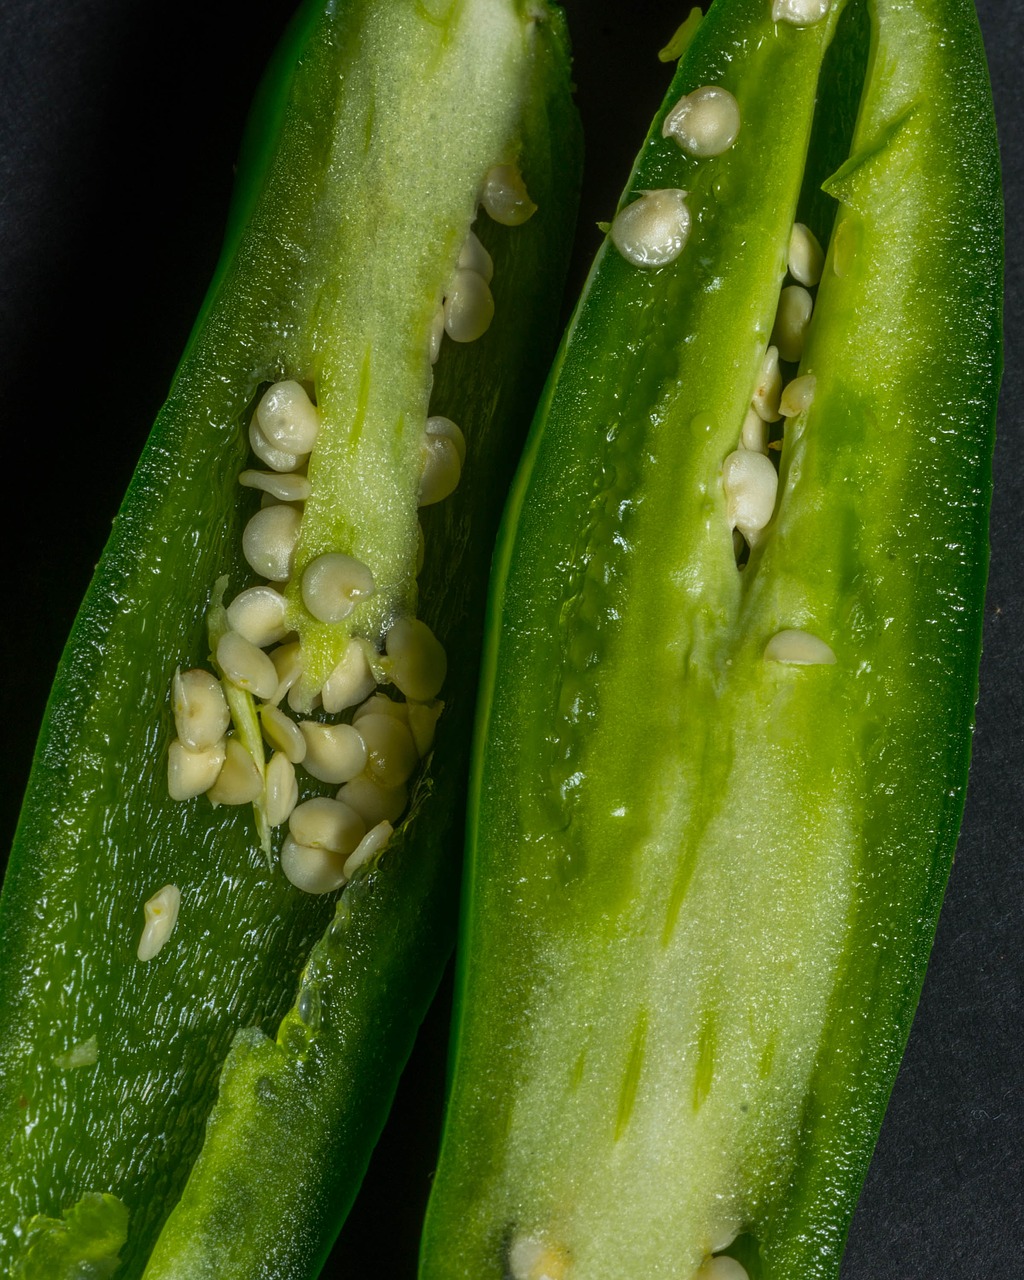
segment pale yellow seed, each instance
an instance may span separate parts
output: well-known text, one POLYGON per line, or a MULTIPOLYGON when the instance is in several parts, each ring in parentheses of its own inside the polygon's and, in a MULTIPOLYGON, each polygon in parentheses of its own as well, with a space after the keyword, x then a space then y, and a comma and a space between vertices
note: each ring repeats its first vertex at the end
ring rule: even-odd
POLYGON ((802 354, 813 311, 813 300, 807 289, 800 285, 789 285, 781 291, 771 342, 777 347, 780 358, 789 362, 797 362, 802 354))
POLYGON ((752 398, 752 406, 762 419, 768 422, 778 421, 781 416, 778 406, 782 388, 782 379, 780 370, 778 349, 774 346, 769 346, 763 359, 762 366, 752 398))
POLYGON ((320 781, 337 784, 345 782, 361 773, 366 766, 368 759, 367 747, 361 731, 348 724, 330 725, 308 720, 300 722, 300 729, 306 739, 307 751, 302 763, 307 772, 320 781))
POLYGON ((220 681, 209 672, 202 669, 176 670, 172 687, 172 708, 178 738, 189 750, 198 751, 211 747, 221 740, 229 727, 230 713, 220 681))
POLYGON ((778 477, 772 462, 762 454, 745 450, 738 450, 728 456, 723 464, 722 480, 726 499, 726 512, 730 529, 738 529, 751 547, 756 545, 763 530, 771 520, 777 492, 778 477))
POLYGON ((768 641, 763 654, 766 660, 792 665, 832 665, 836 663, 836 657, 830 646, 823 640, 809 632, 797 629, 787 629, 777 633, 768 641))
POLYGON ((464 437, 457 425, 449 419, 439 416, 432 416, 427 420, 421 445, 421 471, 418 495, 419 506, 431 505, 448 497, 457 487, 460 480, 466 449, 464 437))
POLYGON ((319 895, 336 890, 345 883, 344 866, 345 856, 323 848, 314 848, 302 845, 289 836, 283 841, 280 854, 281 871, 292 885, 303 892, 313 895, 319 895))
POLYGON ((454 273, 445 292, 444 303, 444 321, 445 331, 452 340, 461 343, 472 342, 483 336, 492 322, 495 310, 494 300, 487 281, 475 271, 459 268, 454 273))
POLYGON ((239 805, 253 803, 263 790, 263 781, 260 771, 252 757, 238 738, 232 736, 226 740, 225 761, 215 782, 206 793, 213 805, 239 805))
POLYGON ((385 693, 379 692, 374 694, 359 706, 353 714, 352 721, 354 725, 367 715, 378 714, 392 717, 398 719, 404 724, 408 724, 409 704, 391 698, 385 693))
POLYGON ((389 788, 382 787, 364 773, 342 786, 337 793, 337 799, 347 804, 362 817, 368 829, 385 820, 394 824, 403 813, 408 803, 408 789, 404 784, 389 788))
POLYGON ((788 248, 787 263, 789 272, 798 283, 810 287, 817 285, 820 280, 824 263, 824 251, 812 230, 805 224, 798 222, 793 225, 788 248))
POLYGON ((489 284, 493 278, 493 261, 490 254, 474 232, 470 230, 460 252, 457 264, 458 268, 472 270, 479 275, 489 284))
POLYGON ((278 681, 277 688, 270 702, 276 706, 290 692, 303 673, 303 666, 301 646, 297 641, 292 641, 273 649, 269 655, 274 666, 278 681))
POLYGON ((368 566, 354 557, 341 553, 329 553, 317 557, 308 564, 302 574, 301 591, 304 604, 311 614, 320 621, 328 623, 340 622, 351 614, 356 605, 373 594, 375 587, 373 575, 368 566))
POLYGON ((433 744, 436 725, 444 707, 443 701, 435 701, 428 703, 410 703, 408 717, 409 728, 420 757, 425 757, 433 744))
POLYGON ((517 166, 513 164, 502 164, 491 167, 485 176, 481 194, 481 204, 492 220, 506 226, 518 226, 523 224, 536 212, 537 206, 530 198, 517 166))
POLYGON ((257 574, 274 582, 283 582, 290 579, 302 514, 290 505, 275 505, 257 511, 245 526, 242 539, 243 553, 247 562, 257 574))
POLYGON ((748 410, 744 420, 741 432, 741 445, 745 449, 767 455, 769 438, 768 425, 752 406, 748 410))
POLYGON ((569 1254, 564 1247, 529 1236, 519 1236, 513 1240, 509 1249, 509 1270, 512 1280, 568 1280, 571 1269, 569 1254))
POLYGON ((306 753, 306 739, 297 724, 276 705, 263 705, 259 712, 261 726, 265 739, 276 751, 281 752, 294 764, 301 763, 306 753))
POLYGON ((145 962, 154 958, 168 941, 175 927, 179 912, 181 895, 178 886, 168 883, 144 903, 145 922, 137 950, 138 960, 145 962))
POLYGON ((239 593, 227 607, 228 626, 251 643, 262 649, 279 642, 289 633, 285 619, 286 601, 282 594, 268 585, 258 585, 246 589, 239 593))
POLYGON ((360 718, 358 730, 365 743, 368 755, 366 770, 371 777, 385 787, 393 787, 406 782, 420 762, 414 741, 407 726, 393 716, 376 714, 370 714, 360 718))
POLYGON ((219 638, 216 648, 216 659, 227 680, 233 685, 262 699, 269 699, 274 696, 278 683, 277 672, 271 659, 259 648, 236 632, 228 630, 219 638))
POLYGON ((400 618, 388 631, 386 639, 386 651, 389 662, 387 668, 392 682, 409 699, 420 702, 428 702, 437 696, 443 684, 447 669, 447 660, 444 648, 427 625, 416 618, 400 618))
POLYGON ((784 388, 780 401, 780 413, 787 418, 792 417, 806 411, 812 404, 816 387, 816 375, 803 375, 794 379, 784 388))
POLYGON ((205 793, 215 783, 225 760, 226 748, 224 740, 200 750, 192 750, 179 740, 175 738, 170 744, 168 752, 168 792, 171 800, 184 801, 205 793))
POLYGON ((296 470, 308 460, 308 454, 300 454, 276 448, 266 437, 261 430, 255 415, 250 422, 249 433, 249 442, 252 450, 265 465, 280 473, 290 473, 296 470))
POLYGON ((725 1255, 709 1258, 694 1274, 694 1280, 749 1280, 748 1272, 736 1259, 725 1255))
POLYGON ((617 213, 611 225, 610 234, 613 243, 623 257, 633 265, 645 268, 658 268, 673 262, 682 252, 690 232, 691 219, 686 200, 686 192, 678 189, 663 189, 647 192, 617 213))
POLYGON ((267 821, 271 827, 278 827, 288 820, 298 802, 299 793, 294 765, 287 755, 279 750, 273 754, 267 767, 265 784, 267 821))
POLYGON ((239 483, 245 487, 261 490, 278 501, 288 503, 305 501, 310 492, 310 483, 307 476, 293 473, 264 472, 256 470, 245 470, 239 474, 239 483))
POLYGON ((302 385, 292 379, 273 384, 264 394, 256 410, 256 417, 263 435, 276 448, 296 454, 308 454, 315 444, 320 424, 319 414, 302 385))
POLYGON ((740 131, 741 119, 739 106, 734 96, 727 90, 719 86, 709 85, 695 89, 684 97, 670 110, 663 123, 662 136, 673 138, 682 150, 695 157, 708 157, 720 155, 733 146, 740 131))
POLYGON ((830 7, 830 0, 772 0, 772 22, 784 22, 800 27, 814 25, 826 15, 830 7))
POLYGON ((321 692, 322 704, 326 713, 335 714, 358 704, 368 697, 375 688, 376 680, 370 661, 370 653, 376 654, 368 643, 358 638, 351 638, 347 644, 341 659, 325 683, 321 692))
POLYGON ((360 815, 346 803, 326 797, 316 797, 295 807, 289 818, 289 830, 292 837, 299 843, 308 847, 325 848, 348 857, 366 833, 366 824, 360 815))
POLYGON ((343 871, 347 879, 351 879, 357 871, 379 855, 387 845, 393 833, 393 828, 389 822, 381 821, 368 831, 344 864, 343 871))

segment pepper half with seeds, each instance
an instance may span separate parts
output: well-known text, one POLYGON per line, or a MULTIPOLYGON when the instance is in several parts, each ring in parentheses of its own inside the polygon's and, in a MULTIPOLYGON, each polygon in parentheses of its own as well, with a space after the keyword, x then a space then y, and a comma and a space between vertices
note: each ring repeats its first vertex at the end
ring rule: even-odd
POLYGON ((299 12, 256 107, 221 265, 77 621, 54 687, 0 905, 0 1270, 17 1275, 140 1274, 199 1154, 226 1057, 219 1108, 199 1163, 215 1164, 225 1128, 237 1139, 209 1183, 193 1183, 146 1274, 249 1275, 305 1276, 314 1272, 355 1191, 454 936, 457 824, 496 506, 551 352, 580 165, 562 16, 544 3, 472 0, 460 4, 309 2, 299 12), (251 1150, 239 1123, 260 1134, 251 1150))
POLYGON ((423 1245, 423 1280, 614 1280, 641 1274, 696 1280, 832 1280, 917 999, 962 810, 979 653, 994 410, 1000 365, 1000 195, 990 95, 973 7, 958 0, 812 4, 717 0, 687 47, 571 324, 535 425, 498 553, 471 800, 469 861, 450 1109, 423 1245))

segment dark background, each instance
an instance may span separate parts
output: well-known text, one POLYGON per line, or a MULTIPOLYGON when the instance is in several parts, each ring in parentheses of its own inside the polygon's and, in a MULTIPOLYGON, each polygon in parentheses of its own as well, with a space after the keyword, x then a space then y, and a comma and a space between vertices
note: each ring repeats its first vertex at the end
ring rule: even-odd
MULTIPOLYGON (((214 266, 245 112, 261 68, 293 5, 284 0, 0 0, 0 443, 3 531, 0 553, 4 660, 0 713, 5 739, 0 848, 7 848, 46 695, 64 639, 214 266)), ((1007 366, 1001 402, 986 635, 973 769, 964 828, 920 1011, 851 1234, 843 1280, 1008 1280, 1023 1275, 1021 856, 1024 849, 1021 740, 1024 643, 1022 611, 1021 270, 1021 56, 1024 51, 1024 0, 979 0, 1000 126, 1007 204, 1007 366)), ((686 13, 688 0, 648 0, 628 6, 569 0, 589 158, 573 293, 599 240, 595 221, 609 215, 668 77, 653 55, 686 13)), ((410 1280, 436 1137, 446 1031, 443 1005, 428 1024, 362 1196, 335 1250, 335 1272, 410 1280)))

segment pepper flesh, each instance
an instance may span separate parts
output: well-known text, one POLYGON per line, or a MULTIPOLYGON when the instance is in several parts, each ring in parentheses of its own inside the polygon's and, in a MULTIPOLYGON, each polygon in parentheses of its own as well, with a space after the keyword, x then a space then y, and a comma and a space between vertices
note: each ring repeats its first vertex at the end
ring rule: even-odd
POLYGON ((979 649, 993 414, 999 373, 1000 221, 998 166, 987 79, 972 7, 938 0, 871 5, 871 41, 848 159, 825 185, 839 210, 800 372, 817 379, 811 406, 785 424, 775 515, 742 570, 736 566, 720 472, 737 442, 775 316, 790 229, 799 215, 830 240, 814 169, 834 143, 813 113, 816 92, 826 116, 860 58, 856 2, 803 29, 772 23, 768 4, 719 0, 694 37, 632 177, 628 199, 653 188, 686 189, 695 229, 677 262, 648 274, 603 249, 556 365, 510 505, 496 570, 472 793, 467 891, 450 1111, 422 1249, 424 1280, 550 1273, 593 1280, 643 1273, 693 1277, 711 1254, 728 1250, 755 1280, 832 1278, 916 1003, 962 808, 979 649), (663 116, 683 94, 710 83, 735 94, 743 122, 735 147, 713 160, 686 160, 660 135, 663 116), (826 641, 837 662, 797 667, 764 656, 771 637, 794 628, 826 641))
MULTIPOLYGON (((222 263, 57 674, 0 909, 0 1143, 8 1163, 0 1187, 0 1269, 39 1267, 38 1241, 83 1230, 82 1257, 120 1223, 111 1192, 131 1211, 119 1275, 137 1276, 200 1148, 220 1066, 233 1040, 308 1069, 279 1107, 315 1111, 320 1130, 291 1130, 290 1164, 230 1222, 251 1252, 229 1260, 229 1240, 199 1236, 217 1252, 216 1275, 249 1274, 256 1268, 245 1213, 274 1233, 280 1276, 310 1274, 353 1196, 415 1032, 451 945, 455 897, 449 838, 458 803, 494 506, 546 359, 571 229, 578 147, 560 14, 544 6, 477 0, 457 8, 352 2, 303 8, 259 102, 222 263), (296 373, 316 381, 326 433, 309 537, 344 523, 378 560, 396 612, 415 599, 417 422, 429 411, 457 415, 469 445, 459 494, 425 514, 427 556, 418 584, 420 612, 446 644, 452 669, 437 745, 409 813, 384 857, 345 893, 335 922, 330 899, 306 898, 265 865, 247 812, 167 799, 168 692, 173 669, 206 661, 209 592, 224 572, 239 587, 250 578, 238 542, 255 497, 238 488, 252 403, 262 384, 296 373), (487 167, 517 160, 539 209, 523 228, 478 227, 496 260, 496 321, 473 349, 446 349, 432 375, 427 355, 430 324, 473 217, 487 167), (144 901, 167 882, 183 891, 178 925, 159 955, 142 965, 135 957, 144 901), (308 982, 295 994, 309 948, 330 922, 317 971, 318 1018, 308 982), (353 463, 331 497, 323 492, 332 457, 353 463), (368 465, 349 444, 353 436, 379 455, 368 465), (328 1165, 320 1134, 336 1126, 328 1165)), ((343 638, 310 627, 324 665, 343 638)), ((368 610, 358 625, 382 630, 387 620, 368 610)), ((216 1217, 224 1207, 211 1200, 197 1209, 216 1217)))

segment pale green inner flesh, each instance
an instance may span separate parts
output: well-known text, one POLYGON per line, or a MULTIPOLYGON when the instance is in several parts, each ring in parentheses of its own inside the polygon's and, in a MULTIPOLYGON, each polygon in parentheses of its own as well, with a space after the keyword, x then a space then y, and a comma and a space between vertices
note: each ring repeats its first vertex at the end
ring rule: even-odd
MULTIPOLYGON (((771 327, 801 180, 822 47, 839 13, 806 30, 771 25, 762 9, 714 68, 705 49, 691 85, 720 82, 738 97, 744 124, 735 148, 686 172, 651 145, 633 187, 686 186, 696 227, 679 263, 644 277, 605 249, 545 408, 546 423, 512 507, 518 538, 501 563, 505 608, 517 619, 491 657, 490 748, 482 763, 470 918, 511 921, 500 940, 471 930, 453 1122, 438 1178, 435 1239, 429 1227, 425 1276, 498 1276, 516 1239, 545 1241, 579 1280, 693 1276, 707 1257, 747 1231, 765 1247, 765 1276, 795 1276, 770 1260, 828 1019, 869 859, 891 855, 886 831, 865 829, 864 795, 880 795, 887 767, 924 775, 933 748, 905 726, 944 715, 938 687, 902 687, 908 654, 931 623, 913 612, 918 587, 899 567, 905 531, 929 511, 926 474, 940 454, 942 425, 915 435, 913 372, 935 361, 944 300, 921 292, 928 270, 912 247, 934 238, 943 168, 941 134, 912 111, 945 75, 939 34, 922 15, 901 15, 899 72, 885 54, 885 24, 896 21, 883 4, 869 84, 852 150, 865 161, 833 185, 842 205, 800 371, 818 378, 813 405, 787 424, 775 520, 745 569, 736 569, 720 478, 722 461, 734 448, 771 327), (829 643, 836 665, 789 666, 762 657, 769 638, 794 627, 829 643), (552 564, 550 529, 537 514, 578 498, 575 541, 552 564), (586 397, 593 447, 581 462, 579 406, 586 397), (677 364, 666 374, 655 356, 672 328, 677 364), (619 378, 594 370, 595 351, 625 369, 619 378), (453 1241, 444 1197, 466 1225, 453 1241), (893 694, 906 721, 887 728, 893 694)), ((800 1277, 833 1274, 832 1241, 800 1277)), ((941 819, 921 811, 922 844, 941 819)))

